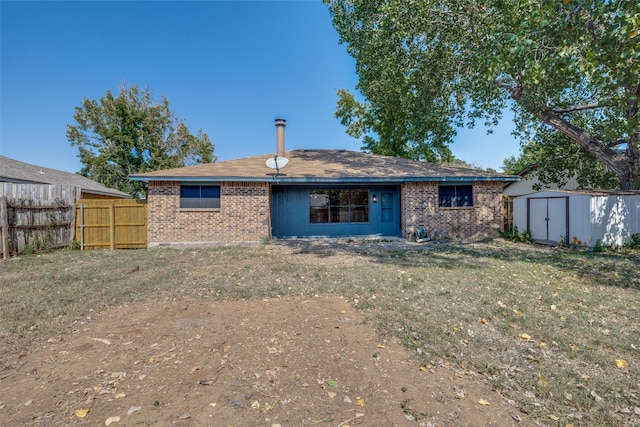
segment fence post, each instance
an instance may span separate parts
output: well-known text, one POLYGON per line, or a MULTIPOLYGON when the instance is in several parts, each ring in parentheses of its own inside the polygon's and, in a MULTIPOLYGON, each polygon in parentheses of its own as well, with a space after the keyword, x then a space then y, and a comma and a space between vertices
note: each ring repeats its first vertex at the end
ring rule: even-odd
POLYGON ((109 204, 109 224, 110 230, 109 228, 110 234, 110 250, 114 250, 116 246, 115 237, 116 239, 115 232, 115 205, 113 201, 112 200, 109 204))
POLYGON ((0 223, 2 236, 1 240, 2 246, 3 259, 8 261, 9 257, 9 233, 8 218, 7 199, 5 195, 0 198, 0 223))
POLYGON ((80 250, 84 252, 84 206, 81 202, 80 207, 79 224, 80 244, 80 250))

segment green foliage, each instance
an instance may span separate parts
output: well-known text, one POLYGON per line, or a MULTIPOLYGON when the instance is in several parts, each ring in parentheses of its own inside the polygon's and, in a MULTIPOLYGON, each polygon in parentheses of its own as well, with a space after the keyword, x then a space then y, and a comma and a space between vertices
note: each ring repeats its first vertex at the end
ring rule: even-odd
POLYGON ((576 249, 578 247, 577 246, 573 244, 568 240, 566 236, 562 235, 561 235, 558 242, 559 247, 566 248, 576 249))
POLYGON ((635 233, 631 235, 630 240, 625 242, 624 245, 625 248, 636 249, 640 249, 640 233, 635 233))
POLYGON ((604 252, 605 248, 601 239, 597 239, 596 243, 593 248, 593 251, 597 253, 599 253, 604 252))
POLYGON ((539 145, 543 149, 535 161, 554 159, 553 168, 569 168, 569 175, 578 171, 584 184, 615 179, 619 187, 626 189, 639 187, 640 147, 640 9, 635 1, 567 1, 496 0, 479 3, 474 0, 391 0, 385 1, 325 0, 341 40, 355 59, 359 79, 357 87, 363 99, 359 100, 349 92, 340 89, 336 114, 352 137, 361 138, 367 151, 425 160, 448 160, 451 154, 448 147, 460 126, 473 126, 478 120, 490 126, 496 124, 507 106, 515 112, 516 134, 524 141, 539 145))
POLYGON ((522 171, 533 166, 537 164, 536 161, 530 160, 522 152, 518 157, 514 156, 507 157, 503 160, 502 171, 507 174, 516 175, 522 171))
POLYGON ((506 230, 498 230, 501 237, 507 240, 510 240, 515 242, 526 243, 532 243, 533 239, 531 234, 531 230, 528 229, 521 233, 518 230, 517 226, 513 225, 509 225, 506 230))
POLYGON ((139 90, 136 85, 129 87, 123 84, 118 95, 114 96, 110 90, 98 101, 85 98, 75 110, 74 118, 78 125, 68 125, 67 137, 72 146, 78 147, 80 159, 83 165, 80 174, 137 197, 146 194, 145 183, 129 181, 129 175, 176 167, 187 166, 215 161, 214 147, 206 133, 201 130, 196 135, 192 135, 186 125, 170 111, 168 100, 163 96, 160 102, 154 102, 150 89, 139 90))
POLYGON ((580 147, 576 147, 574 143, 566 137, 538 123, 539 127, 533 139, 522 145, 520 153, 518 157, 511 156, 503 161, 503 169, 505 173, 515 174, 527 168, 530 177, 536 176, 543 185, 539 190, 544 186, 552 183, 562 187, 571 179, 575 177, 579 188, 619 189, 619 182, 615 175, 593 156, 580 147))
POLYGON ((25 246, 23 251, 22 254, 25 255, 32 255, 36 253, 37 251, 34 245, 29 244, 25 246))
POLYGON ((52 249, 52 241, 48 238, 37 238, 30 244, 26 244, 22 252, 23 255, 33 255, 37 253, 49 253, 52 249))
MULTIPOLYGON (((472 164, 464 160, 456 158, 457 157, 452 156, 451 160, 447 161, 443 161, 440 163, 450 166, 464 168, 480 170, 482 170, 482 168, 478 166, 476 165, 478 164, 472 164)), ((491 168, 488 168, 487 171, 490 171, 491 168)))

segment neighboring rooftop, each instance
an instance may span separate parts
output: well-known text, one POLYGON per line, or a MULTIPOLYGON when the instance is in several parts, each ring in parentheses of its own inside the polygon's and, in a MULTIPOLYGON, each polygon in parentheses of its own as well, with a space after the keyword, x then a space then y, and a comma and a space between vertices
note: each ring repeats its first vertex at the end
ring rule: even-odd
POLYGON ((315 150, 300 149, 285 152, 285 156, 290 162, 277 173, 265 165, 266 160, 274 157, 272 154, 157 171, 130 176, 132 180, 140 181, 175 180, 186 182, 194 182, 210 180, 229 181, 271 181, 275 179, 280 183, 347 182, 393 182, 397 183, 413 181, 518 181, 519 177, 472 169, 415 161, 406 159, 345 150, 315 150))
POLYGON ((129 194, 109 187, 78 174, 47 168, 18 161, 4 156, 0 156, 0 182, 9 182, 21 184, 43 184, 66 185, 75 185, 80 186, 81 192, 99 195, 123 198, 132 198, 129 194))

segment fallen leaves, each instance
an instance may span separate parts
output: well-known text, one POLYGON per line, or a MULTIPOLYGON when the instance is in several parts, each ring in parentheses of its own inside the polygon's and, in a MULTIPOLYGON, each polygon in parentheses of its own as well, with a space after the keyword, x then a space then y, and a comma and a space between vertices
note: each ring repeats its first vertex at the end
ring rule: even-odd
POLYGON ((128 409, 127 414, 129 416, 134 413, 141 410, 142 408, 139 406, 132 406, 128 409))
MULTIPOLYGON (((264 412, 267 412, 274 408, 267 402, 265 402, 262 406, 261 404, 258 400, 254 400, 251 404, 251 408, 254 409, 260 409, 262 408, 264 412)), ((217 405, 214 403, 208 405, 214 407, 217 405)))
POLYGON ((79 418, 85 418, 88 414, 91 411, 88 409, 78 409, 74 411, 74 414, 79 418))
POLYGON ((541 375, 539 375, 538 378, 538 382, 543 386, 549 386, 549 382, 541 375))
POLYGON ((627 361, 623 359, 615 359, 615 363, 618 368, 621 369, 625 368, 627 365, 627 361))
POLYGON ((521 333, 523 334, 520 334, 520 338, 524 339, 525 340, 531 340, 531 336, 525 333, 521 333))
POLYGON ((595 391, 591 391, 590 394, 593 399, 597 402, 600 402, 604 399, 598 395, 597 395, 595 391))
POLYGON ((480 399, 476 402, 479 404, 483 406, 490 406, 490 403, 484 399, 480 399))
POLYGON ((106 419, 105 424, 107 426, 111 425, 113 423, 121 421, 119 416, 114 416, 106 419))

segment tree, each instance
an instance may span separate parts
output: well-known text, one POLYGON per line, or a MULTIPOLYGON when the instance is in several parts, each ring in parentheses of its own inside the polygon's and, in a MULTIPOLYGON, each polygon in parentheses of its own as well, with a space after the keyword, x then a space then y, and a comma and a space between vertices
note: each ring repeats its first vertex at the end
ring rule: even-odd
POLYGON ((139 90, 136 85, 129 87, 123 84, 117 97, 113 95, 110 90, 98 101, 85 98, 75 110, 74 118, 78 125, 68 125, 67 137, 72 146, 78 146, 79 157, 83 165, 80 174, 137 197, 147 194, 144 183, 129 181, 129 175, 164 169, 191 165, 215 161, 214 147, 206 133, 201 130, 195 136, 191 134, 186 125, 171 112, 168 100, 163 96, 160 102, 154 102, 150 89, 139 90))
POLYGON ((366 135, 364 148, 417 158, 446 157, 457 126, 472 126, 479 120, 495 126, 506 107, 513 108, 516 119, 516 134, 526 141, 534 140, 562 150, 562 156, 580 149, 580 155, 598 163, 615 176, 622 189, 638 188, 640 183, 640 3, 633 1, 613 0, 325 0, 341 40, 355 59, 359 81, 357 87, 365 99, 361 103, 347 91, 340 91, 336 114, 352 136, 366 135))
MULTIPOLYGON (((593 156, 586 153, 577 145, 561 134, 555 133, 544 138, 541 137, 533 141, 528 141, 522 145, 520 155, 504 159, 502 168, 505 173, 516 174, 523 170, 527 169, 537 177, 542 185, 537 190, 541 189, 547 184, 554 183, 561 187, 575 177, 579 188, 615 189, 619 187, 619 182, 615 175, 593 156)), ((549 133, 553 130, 544 129, 549 133)))

